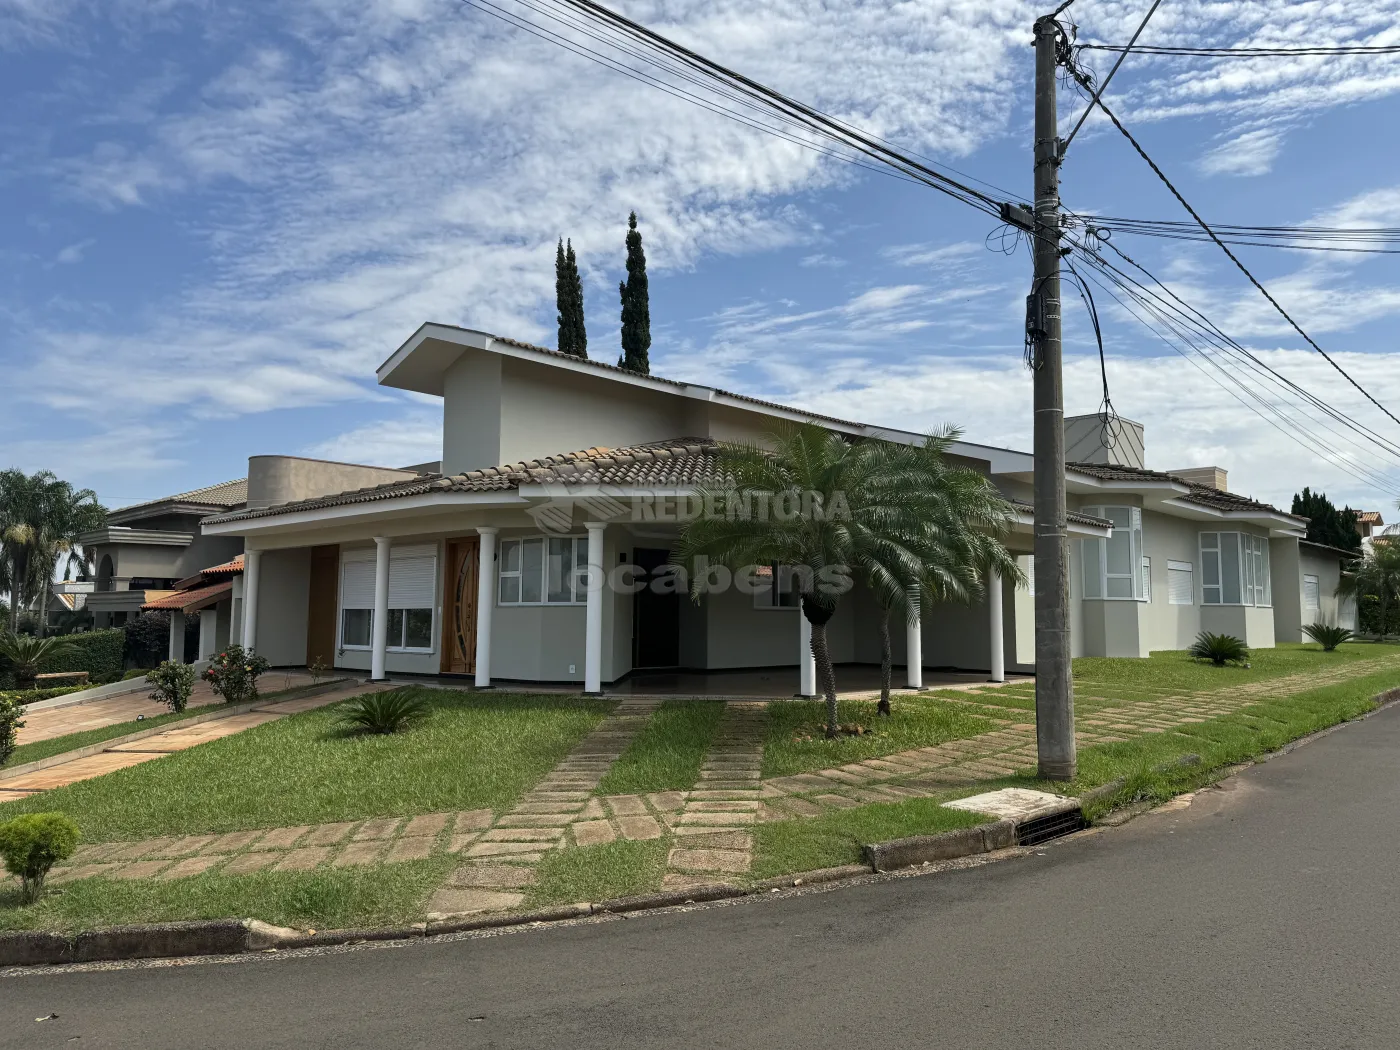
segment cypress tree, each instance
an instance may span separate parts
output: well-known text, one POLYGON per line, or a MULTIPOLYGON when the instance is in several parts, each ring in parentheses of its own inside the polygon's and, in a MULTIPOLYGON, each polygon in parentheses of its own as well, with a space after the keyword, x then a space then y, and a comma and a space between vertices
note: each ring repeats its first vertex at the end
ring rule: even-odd
POLYGON ((651 344, 648 282, 641 235, 637 228, 637 216, 633 211, 629 216, 629 228, 626 237, 627 257, 626 261, 627 279, 619 285, 621 304, 621 336, 622 354, 618 366, 644 374, 649 374, 649 348, 651 344))
POLYGON ((587 357, 587 340, 583 308, 583 295, 576 257, 570 241, 566 244, 561 238, 558 244, 556 254, 556 301, 558 332, 558 348, 560 352, 583 358, 587 357))

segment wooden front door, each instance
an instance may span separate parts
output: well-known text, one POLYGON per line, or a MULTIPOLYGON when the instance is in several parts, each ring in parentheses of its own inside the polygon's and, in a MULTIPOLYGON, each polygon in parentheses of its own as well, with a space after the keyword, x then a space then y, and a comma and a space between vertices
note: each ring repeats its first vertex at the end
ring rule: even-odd
POLYGON ((308 667, 318 662, 327 668, 335 666, 337 629, 339 550, 337 545, 315 546, 311 549, 307 633, 306 663, 308 667))
POLYGON ((475 664, 479 554, 479 536, 448 541, 445 567, 441 672, 451 674, 475 674, 475 664))

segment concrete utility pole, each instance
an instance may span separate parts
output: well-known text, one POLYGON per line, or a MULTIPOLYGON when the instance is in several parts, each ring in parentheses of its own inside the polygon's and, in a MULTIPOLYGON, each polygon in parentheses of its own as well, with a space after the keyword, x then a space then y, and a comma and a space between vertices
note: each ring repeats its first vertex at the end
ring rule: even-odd
POLYGON ((1065 487, 1060 276, 1060 201, 1057 182, 1060 157, 1056 96, 1056 24, 1048 16, 1035 23, 1034 206, 1034 277, 1027 321, 1031 344, 1034 387, 1034 535, 1036 708, 1039 776, 1066 781, 1075 775, 1077 762, 1074 729, 1072 671, 1070 654, 1067 510, 1065 487))

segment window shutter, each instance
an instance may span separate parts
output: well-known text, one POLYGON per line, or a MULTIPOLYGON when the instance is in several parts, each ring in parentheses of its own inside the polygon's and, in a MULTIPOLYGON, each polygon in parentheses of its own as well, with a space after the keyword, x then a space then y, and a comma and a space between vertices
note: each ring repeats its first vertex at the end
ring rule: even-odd
POLYGON ((399 556, 396 551, 391 557, 389 580, 389 609, 421 609, 433 607, 435 595, 436 558, 432 556, 399 556))
POLYGON ((1315 612, 1320 610, 1320 585, 1318 576, 1306 575, 1302 578, 1304 582, 1304 603, 1307 610, 1315 612))
POLYGON ((1168 600, 1170 605, 1194 605, 1194 574, 1191 562, 1168 561, 1168 600))
POLYGON ((345 609, 372 609, 374 605, 374 592, 375 564, 373 560, 345 560, 342 570, 341 607, 345 609))

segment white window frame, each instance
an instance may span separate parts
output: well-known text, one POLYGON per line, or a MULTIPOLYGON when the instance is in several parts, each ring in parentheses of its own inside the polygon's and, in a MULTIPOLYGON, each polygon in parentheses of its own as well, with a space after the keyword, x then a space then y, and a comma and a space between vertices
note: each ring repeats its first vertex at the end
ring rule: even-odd
POLYGON ((587 601, 588 537, 586 533, 581 535, 549 536, 540 534, 501 538, 494 598, 498 608, 550 606, 561 607, 585 606, 587 601), (540 542, 540 560, 539 601, 509 600, 502 599, 503 582, 512 578, 522 581, 516 590, 523 597, 524 589, 525 543, 540 542), (567 601, 551 600, 549 596, 549 551, 551 542, 567 542, 571 543, 570 597, 567 601), (512 547, 519 547, 518 569, 506 571, 507 553, 512 547))
POLYGON ((1127 512, 1117 515, 1129 519, 1126 526, 1114 525, 1114 537, 1083 539, 1081 545, 1082 579, 1084 599, 1122 601, 1147 601, 1151 598, 1146 596, 1142 571, 1143 559, 1143 528, 1141 507, 1105 505, 1080 508, 1081 513, 1110 520, 1116 512, 1127 512), (1108 544, 1122 531, 1128 534, 1128 573, 1109 573, 1108 568, 1108 544), (1131 594, 1108 595, 1111 581, 1128 581, 1131 594))
MULTIPOLYGON (((374 613, 372 596, 368 606, 345 606, 345 572, 348 564, 369 562, 372 566, 376 560, 376 548, 355 548, 341 552, 337 592, 337 619, 336 634, 338 651, 369 652, 373 650, 374 613), (371 645, 346 644, 344 640, 345 612, 349 609, 368 608, 371 645)), ((386 652, 420 655, 436 653, 440 618, 437 583, 440 566, 438 544, 413 544, 400 547, 391 547, 389 568, 392 592, 394 562, 422 558, 431 559, 430 575, 432 595, 427 606, 413 605, 413 609, 429 608, 432 616, 428 647, 404 646, 402 633, 398 644, 386 644, 386 652)), ((402 629, 406 631, 407 619, 405 615, 402 629)), ((397 611, 392 602, 389 607, 390 612, 397 611)))
POLYGON ((1196 604, 1195 595, 1195 589, 1194 566, 1192 562, 1187 561, 1167 560, 1168 586, 1168 604, 1179 606, 1188 606, 1196 604), (1173 596, 1172 573, 1184 573, 1187 577, 1187 600, 1183 602, 1178 600, 1173 596))
POLYGON ((1199 534, 1199 546, 1203 567, 1201 600, 1203 605, 1221 605, 1264 608, 1271 607, 1271 568, 1268 538, 1237 530, 1203 531, 1199 534), (1234 547, 1237 562, 1235 583, 1239 601, 1226 601, 1226 584, 1225 553, 1229 547, 1234 547), (1217 569, 1217 583, 1208 583, 1205 568, 1213 556, 1217 569))

